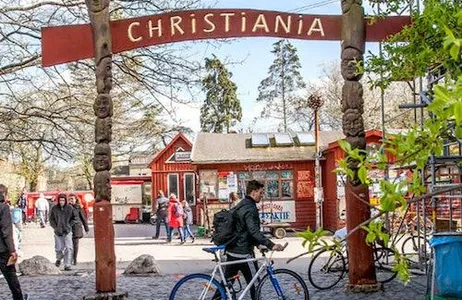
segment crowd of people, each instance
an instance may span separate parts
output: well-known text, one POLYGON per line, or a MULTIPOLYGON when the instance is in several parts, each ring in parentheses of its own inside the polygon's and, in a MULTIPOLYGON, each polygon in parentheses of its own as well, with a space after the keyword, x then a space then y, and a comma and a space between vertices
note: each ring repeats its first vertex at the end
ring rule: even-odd
MULTIPOLYGON (((168 199, 162 190, 159 190, 156 201, 156 207, 153 214, 156 220, 156 230, 153 239, 159 239, 161 225, 164 224, 166 233, 166 239, 167 243, 171 243, 174 230, 176 230, 180 240, 180 244, 184 244, 188 238, 191 238, 191 242, 195 243, 195 236, 190 226, 193 224, 193 213, 189 203, 185 200, 180 201, 175 194, 172 193, 168 199)), ((241 200, 236 192, 230 192, 228 201, 230 209, 231 208, 235 207, 241 200)))
POLYGON ((180 201, 173 192, 168 200, 165 196, 164 193, 161 189, 158 193, 157 204, 155 212, 156 220, 156 232, 153 238, 158 240, 162 222, 165 226, 167 243, 171 243, 172 239, 173 231, 177 230, 180 240, 180 244, 184 244, 188 238, 191 238, 191 242, 194 243, 195 237, 190 227, 193 223, 193 216, 191 207, 186 200, 180 201))

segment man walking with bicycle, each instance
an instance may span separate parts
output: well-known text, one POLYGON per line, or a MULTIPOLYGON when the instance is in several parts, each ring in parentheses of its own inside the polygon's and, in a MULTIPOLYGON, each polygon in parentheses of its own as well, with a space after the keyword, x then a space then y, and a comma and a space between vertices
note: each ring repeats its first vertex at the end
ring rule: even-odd
MULTIPOLYGON (((270 240, 264 236, 260 229, 260 219, 258 210, 256 204, 260 202, 262 198, 264 190, 264 185, 256 180, 248 181, 246 192, 246 196, 234 209, 234 219, 237 236, 235 240, 230 243, 226 246, 226 261, 236 261, 255 257, 254 251, 254 247, 261 245, 265 246, 269 249, 276 251, 281 251, 285 248, 279 244, 275 244, 270 240)), ((224 274, 226 279, 232 278, 233 276, 237 275, 239 271, 243 274, 247 284, 250 282, 258 269, 257 262, 252 262, 248 263, 226 265, 224 274)), ((253 285, 250 289, 252 300, 256 299, 255 287, 253 285)), ((221 299, 217 292, 212 299, 221 299)))

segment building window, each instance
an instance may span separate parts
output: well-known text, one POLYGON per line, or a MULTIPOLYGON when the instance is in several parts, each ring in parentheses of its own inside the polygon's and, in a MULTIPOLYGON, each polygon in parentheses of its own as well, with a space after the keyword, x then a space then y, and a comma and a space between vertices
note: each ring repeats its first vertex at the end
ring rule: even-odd
POLYGON ((169 175, 168 173, 168 196, 166 197, 169 197, 172 193, 179 197, 179 185, 178 174, 176 173, 172 174, 171 172, 169 175))
POLYGON ((268 171, 246 172, 242 172, 238 173, 238 193, 241 198, 245 196, 247 183, 251 180, 257 180, 261 182, 265 185, 265 190, 264 199, 293 199, 293 171, 289 170, 282 171, 268 171))
POLYGON ((218 181, 218 174, 217 170, 202 170, 199 172, 200 182, 200 187, 201 197, 206 196, 208 200, 209 199, 217 199, 218 181))
POLYGON ((195 205, 195 175, 192 173, 186 173, 184 176, 184 199, 191 205, 195 205))

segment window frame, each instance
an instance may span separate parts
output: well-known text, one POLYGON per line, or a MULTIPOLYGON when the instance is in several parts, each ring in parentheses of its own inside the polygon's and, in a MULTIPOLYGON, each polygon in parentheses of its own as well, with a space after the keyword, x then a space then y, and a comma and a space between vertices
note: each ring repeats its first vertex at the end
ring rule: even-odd
POLYGON ((175 194, 179 199, 180 195, 178 195, 180 191, 179 188, 180 187, 179 180, 179 174, 177 173, 168 173, 167 176, 167 184, 168 196, 166 197, 170 197, 171 193, 172 193, 170 189, 170 177, 171 175, 176 176, 177 182, 176 187, 177 193, 175 194))

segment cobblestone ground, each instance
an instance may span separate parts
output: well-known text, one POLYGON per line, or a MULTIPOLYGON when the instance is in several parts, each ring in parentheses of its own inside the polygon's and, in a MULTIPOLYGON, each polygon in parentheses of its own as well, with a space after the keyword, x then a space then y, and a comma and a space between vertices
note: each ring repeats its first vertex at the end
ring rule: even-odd
MULTIPOLYGON (((31 299, 50 300, 73 300, 81 299, 85 296, 94 294, 94 275, 84 273, 84 275, 79 274, 71 275, 32 277, 20 276, 20 281, 24 292, 30 293, 31 299)), ((407 299, 405 300, 424 299, 426 288, 426 276, 421 276, 413 277, 412 281, 409 285, 405 286, 399 281, 395 280, 385 285, 383 291, 370 294, 354 294, 346 292, 344 286, 347 281, 342 281, 335 287, 326 291, 322 291, 316 290, 309 285, 306 275, 300 274, 306 280, 310 294, 310 299, 335 300, 345 299, 358 300, 363 299, 374 300, 379 299, 396 300, 407 299)), ((165 276, 145 277, 133 277, 119 276, 117 279, 117 285, 118 291, 126 291, 129 295, 129 299, 146 300, 144 299, 160 300, 167 299, 170 291, 182 275, 169 275, 165 276)), ((0 279, 0 298, 6 300, 11 298, 8 288, 4 279, 0 279)))

